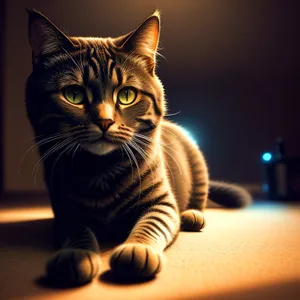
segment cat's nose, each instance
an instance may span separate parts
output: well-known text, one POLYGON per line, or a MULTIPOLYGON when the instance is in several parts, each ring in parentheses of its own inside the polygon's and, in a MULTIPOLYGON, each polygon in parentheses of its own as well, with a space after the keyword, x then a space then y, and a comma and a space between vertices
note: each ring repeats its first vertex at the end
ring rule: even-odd
POLYGON ((107 131, 111 125, 112 125, 116 122, 114 120, 110 119, 99 119, 97 122, 97 124, 103 132, 107 131))

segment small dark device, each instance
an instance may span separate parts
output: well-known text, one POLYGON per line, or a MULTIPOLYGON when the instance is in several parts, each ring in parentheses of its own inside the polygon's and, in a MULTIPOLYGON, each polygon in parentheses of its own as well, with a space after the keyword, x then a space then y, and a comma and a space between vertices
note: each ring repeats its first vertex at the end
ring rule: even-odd
POLYGON ((262 155, 262 159, 264 168, 264 179, 263 190, 267 198, 271 200, 296 200, 300 201, 300 158, 287 157, 285 147, 282 139, 278 138, 277 140, 275 153, 266 152, 262 155))

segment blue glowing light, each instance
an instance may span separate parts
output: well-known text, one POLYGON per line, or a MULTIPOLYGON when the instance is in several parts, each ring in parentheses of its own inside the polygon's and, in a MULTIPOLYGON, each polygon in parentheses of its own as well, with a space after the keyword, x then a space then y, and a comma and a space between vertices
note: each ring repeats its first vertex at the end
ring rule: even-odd
POLYGON ((266 193, 269 191, 269 185, 267 183, 263 183, 262 186, 262 190, 265 194, 266 193))
POLYGON ((181 127, 187 138, 195 144, 199 144, 198 143, 191 133, 185 129, 186 128, 181 127))
POLYGON ((272 154, 268 152, 267 152, 262 155, 262 159, 266 162, 269 162, 272 158, 272 154))

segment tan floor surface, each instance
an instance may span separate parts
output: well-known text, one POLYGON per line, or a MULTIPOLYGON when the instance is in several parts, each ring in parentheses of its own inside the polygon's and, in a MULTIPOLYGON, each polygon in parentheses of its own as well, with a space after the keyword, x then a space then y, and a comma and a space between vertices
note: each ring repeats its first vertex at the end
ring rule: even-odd
POLYGON ((133 300, 170 299, 294 299, 300 299, 300 205, 266 204, 261 203, 242 210, 232 210, 212 209, 206 210, 207 226, 202 233, 180 233, 178 240, 166 253, 167 263, 165 269, 152 281, 133 284, 124 284, 112 282, 107 271, 110 250, 103 253, 101 274, 90 284, 83 287, 70 289, 53 289, 36 284, 36 279, 44 273, 44 265, 47 259, 52 252, 51 239, 51 209, 46 205, 32 207, 14 208, 0 203, 0 299, 6 300, 11 299, 78 299, 82 300, 89 299, 129 299, 133 300))

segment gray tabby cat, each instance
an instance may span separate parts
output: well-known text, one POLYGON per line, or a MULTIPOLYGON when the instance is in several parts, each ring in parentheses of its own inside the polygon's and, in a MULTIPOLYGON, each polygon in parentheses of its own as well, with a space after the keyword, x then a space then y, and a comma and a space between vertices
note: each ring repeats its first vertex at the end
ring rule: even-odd
POLYGON ((232 207, 243 206, 251 202, 251 197, 245 190, 238 186, 210 181, 205 160, 199 148, 187 137, 181 127, 164 119, 166 108, 163 85, 155 73, 156 55, 160 30, 160 17, 157 11, 144 21, 136 30, 117 38, 88 38, 67 36, 38 11, 32 9, 29 13, 29 38, 32 51, 33 70, 27 81, 26 94, 26 104, 28 116, 33 127, 44 168, 44 174, 55 217, 54 236, 59 249, 48 262, 46 267, 48 278, 67 285, 79 285, 89 282, 98 274, 100 257, 98 241, 114 238, 124 242, 115 248, 110 258, 110 266, 114 275, 134 278, 154 276, 163 269, 163 251, 173 243, 180 230, 199 231, 205 226, 203 213, 208 197, 225 206, 232 207))

